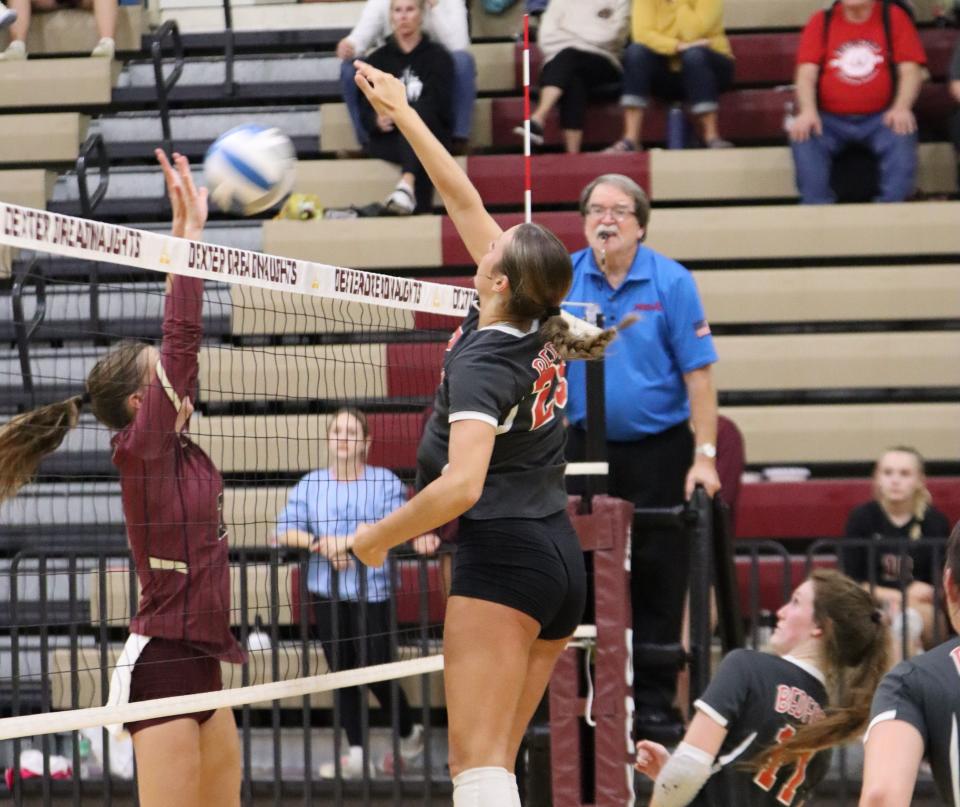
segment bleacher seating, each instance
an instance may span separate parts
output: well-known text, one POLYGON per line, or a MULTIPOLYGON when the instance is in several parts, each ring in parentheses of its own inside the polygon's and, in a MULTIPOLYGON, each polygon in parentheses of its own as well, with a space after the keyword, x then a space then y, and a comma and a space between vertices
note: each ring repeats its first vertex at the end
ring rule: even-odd
MULTIPOLYGON (((803 573, 811 539, 840 537, 848 509, 869 498, 868 467, 886 444, 916 444, 937 468, 956 475, 960 453, 960 286, 958 202, 932 202, 885 206, 796 207, 792 163, 782 130, 799 28, 823 0, 726 0, 726 21, 738 59, 736 85, 723 99, 720 126, 738 147, 727 151, 653 149, 633 156, 540 154, 533 159, 535 214, 573 249, 583 247, 582 222, 575 208, 580 190, 595 174, 627 172, 649 190, 655 205, 648 244, 692 266, 722 355, 716 371, 724 410, 744 431, 749 467, 800 463, 820 474, 850 474, 795 483, 745 483, 738 508, 738 538, 784 541, 786 554, 759 558, 758 606, 773 611, 803 573)), ((334 383, 337 394, 374 404, 372 462, 409 474, 451 319, 211 284, 202 358, 202 401, 191 428, 228 477, 223 510, 234 548, 263 551, 294 478, 324 463, 325 416, 308 408, 334 383)), ((381 200, 396 178, 396 168, 370 159, 327 159, 358 148, 338 94, 333 46, 357 18, 362 2, 235 6, 239 90, 226 97, 206 54, 222 46, 223 13, 220 7, 163 10, 164 19, 177 18, 192 60, 172 98, 174 143, 195 159, 224 128, 255 118, 288 130, 301 153, 296 190, 316 194, 328 208, 381 200), (304 57, 300 76, 279 65, 304 57), (272 57, 270 78, 257 65, 272 57)), ((161 178, 148 161, 160 135, 139 7, 122 7, 117 49, 137 56, 118 78, 110 64, 87 59, 33 59, 0 72, 0 166, 0 200, 79 213, 75 177, 63 177, 53 189, 50 171, 74 162, 95 111, 111 157, 111 188, 98 218, 162 227, 161 178), (70 110, 24 115, 23 107, 70 110)), ((472 264, 446 216, 405 219, 212 222, 209 240, 312 260, 469 285, 472 264)), ((106 432, 87 417, 43 469, 42 479, 0 510, 5 552, 28 544, 64 547, 72 540, 122 548, 125 534, 106 432)), ((521 117, 518 3, 501 18, 484 15, 472 0, 479 89, 470 156, 460 161, 504 226, 518 222, 522 194, 520 142, 511 131, 521 117)), ((81 284, 48 287, 48 309, 31 354, 40 398, 76 393, 77 384, 57 384, 56 375, 77 377, 102 349, 91 340, 88 288, 81 284)), ((948 98, 943 80, 956 32, 927 28, 922 33, 933 77, 921 100, 920 194, 931 197, 957 193, 954 157, 944 135, 948 98)), ((160 295, 145 297, 142 278, 121 277, 100 291, 99 322, 106 333, 158 337, 160 295), (130 311, 131 294, 148 309, 130 311)), ((36 16, 29 45, 31 53, 51 55, 89 51, 92 16, 82 11, 36 16)), ((619 135, 620 113, 614 98, 592 108, 584 140, 588 147, 607 145, 619 135)), ((7 414, 25 401, 15 351, 0 354, 0 405, 7 414)), ((81 706, 100 702, 100 648, 82 648, 81 706)), ((931 477, 935 502, 953 520, 960 518, 960 477, 931 477)), ((109 619, 124 624, 129 587, 125 570, 112 581, 109 619)), ((279 617, 289 628, 300 608, 296 567, 281 572, 291 598, 279 617)), ((416 613, 418 582, 406 573, 398 602, 403 622, 416 613)), ((280 677, 300 674, 300 647, 285 643, 278 649, 280 677)), ((60 279, 85 280, 86 266, 55 258, 46 270, 60 279)), ((262 567, 253 567, 247 625, 263 609, 262 567)), ((751 557, 738 559, 742 604, 751 605, 751 557)), ((251 666, 251 683, 271 680, 272 657, 260 655, 251 666)), ((650 114, 646 131, 654 146, 664 140, 664 112, 650 114)), ((52 670, 69 670, 69 652, 51 652, 52 670)), ((547 128, 548 148, 558 149, 560 133, 552 120, 547 128)), ((71 706, 66 688, 54 688, 54 706, 71 706)), ((431 678, 432 704, 443 703, 438 676, 431 678)), ((12 322, 0 321, 0 339, 12 344, 12 322)), ((431 593, 440 591, 437 563, 430 563, 431 593)), ((932 2, 920 0, 920 19, 929 22, 932 2)), ((311 705, 329 709, 329 696, 320 694, 311 705)), ((310 669, 325 669, 315 647, 310 669)), ((98 597, 91 595, 92 621, 98 617, 98 597)), ((419 705, 418 682, 407 693, 419 705)))

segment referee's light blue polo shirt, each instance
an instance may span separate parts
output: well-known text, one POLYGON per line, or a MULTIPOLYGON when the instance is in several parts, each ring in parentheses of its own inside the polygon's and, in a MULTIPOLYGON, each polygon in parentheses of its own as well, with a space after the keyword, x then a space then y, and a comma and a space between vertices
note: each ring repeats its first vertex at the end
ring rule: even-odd
MULTIPOLYGON (((612 326, 633 312, 639 320, 622 332, 607 349, 605 356, 606 420, 607 440, 630 441, 661 432, 688 419, 690 412, 684 374, 716 362, 718 357, 692 274, 680 264, 640 244, 636 256, 624 281, 619 288, 613 289, 598 266, 589 247, 573 254, 573 284, 566 303, 597 303, 602 311, 605 325, 612 326)), ((573 361, 568 364, 569 394, 567 417, 572 425, 584 427, 586 418, 585 361, 573 361)), ((567 310, 578 316, 584 316, 584 307, 567 305, 567 310)))

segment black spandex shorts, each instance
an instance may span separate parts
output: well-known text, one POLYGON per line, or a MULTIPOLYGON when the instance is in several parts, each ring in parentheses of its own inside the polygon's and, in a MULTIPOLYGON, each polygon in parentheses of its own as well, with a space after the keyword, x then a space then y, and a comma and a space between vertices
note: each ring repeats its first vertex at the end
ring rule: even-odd
MULTIPOLYGON (((136 660, 131 676, 130 702, 222 690, 222 678, 220 662, 188 644, 178 641, 152 637, 136 660)), ((126 723, 125 728, 132 734, 148 727, 184 718, 194 719, 201 725, 212 717, 215 709, 188 714, 170 716, 126 723)))
POLYGON ((495 602, 515 609, 536 619, 541 625, 540 639, 555 640, 570 636, 578 625, 583 614, 586 598, 586 575, 580 543, 565 510, 539 519, 508 518, 487 520, 461 519, 454 562, 451 594, 495 602))

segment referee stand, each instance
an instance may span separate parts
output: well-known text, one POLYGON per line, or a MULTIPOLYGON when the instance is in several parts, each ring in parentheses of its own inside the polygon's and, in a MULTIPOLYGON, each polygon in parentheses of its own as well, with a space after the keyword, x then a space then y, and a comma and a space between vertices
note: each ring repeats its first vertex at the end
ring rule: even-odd
MULTIPOLYGON (((585 476, 582 496, 570 496, 569 512, 592 571, 587 611, 594 614, 594 625, 583 625, 558 661, 549 685, 551 794, 526 793, 529 807, 551 804, 555 807, 618 807, 635 804, 633 716, 633 668, 640 666, 690 670, 689 701, 692 705, 709 683, 713 632, 712 601, 716 599, 718 628, 724 653, 744 643, 727 509, 719 498, 712 500, 699 485, 687 505, 662 509, 636 509, 632 503, 605 495, 606 476, 585 476), (680 642, 665 645, 633 644, 630 580, 632 531, 655 527, 674 526, 689 548, 689 647, 680 642)), ((606 461, 603 360, 587 363, 587 414, 586 462, 606 461)))

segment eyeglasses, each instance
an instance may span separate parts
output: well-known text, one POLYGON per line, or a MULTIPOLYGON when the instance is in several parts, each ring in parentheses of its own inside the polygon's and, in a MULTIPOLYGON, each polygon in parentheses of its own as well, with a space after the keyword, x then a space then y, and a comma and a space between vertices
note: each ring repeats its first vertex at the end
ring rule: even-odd
POLYGON ((620 205, 612 207, 607 207, 595 204, 591 204, 586 207, 586 215, 595 218, 603 218, 608 213, 617 221, 623 221, 629 216, 636 215, 636 211, 625 206, 620 205))

